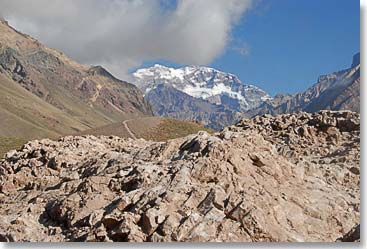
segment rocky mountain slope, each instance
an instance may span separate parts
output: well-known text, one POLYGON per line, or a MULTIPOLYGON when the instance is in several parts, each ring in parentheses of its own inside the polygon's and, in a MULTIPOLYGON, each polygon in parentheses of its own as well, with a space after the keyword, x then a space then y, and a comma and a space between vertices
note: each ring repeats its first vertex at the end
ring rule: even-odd
POLYGON ((5 241, 273 241, 341 241, 358 240, 359 236, 360 210, 360 117, 357 113, 324 111, 312 114, 304 113, 257 117, 251 120, 246 119, 213 135, 203 132, 183 138, 162 142, 152 142, 114 137, 66 137, 57 141, 45 140, 29 142, 19 151, 10 151, 0 165, 0 240, 5 241))
POLYGON ((222 128, 226 125, 232 124, 237 121, 236 116, 240 113, 257 107, 266 100, 271 99, 267 93, 255 86, 249 85, 245 85, 239 80, 237 76, 219 71, 211 68, 198 66, 190 66, 178 69, 170 68, 160 65, 156 65, 150 68, 140 69, 133 73, 134 82, 141 90, 145 92, 145 97, 152 106, 154 111, 159 115, 175 118, 185 119, 189 118, 202 121, 212 128, 222 128), (162 95, 162 90, 168 91, 173 98, 169 99, 162 95), (213 119, 219 111, 221 118, 213 119), (192 104, 187 106, 188 101, 192 104), (183 105, 187 108, 182 109, 183 105))
POLYGON ((144 101, 141 91, 134 85, 118 80, 100 66, 92 67, 81 65, 62 54, 41 44, 36 40, 15 30, 4 21, 0 21, 0 108, 0 116, 6 117, 0 120, 0 125, 8 128, 1 130, 0 135, 6 131, 23 137, 27 130, 33 131, 26 138, 47 137, 54 135, 62 135, 123 120, 128 118, 152 115, 151 107, 144 101))
POLYGON ((5 75, 0 73, 0 136, 7 137, 15 137, 29 139, 33 139, 43 137, 57 137, 63 134, 71 134, 79 130, 87 129, 88 126, 80 122, 61 110, 45 101, 33 94, 5 75))
POLYGON ((150 68, 140 69, 133 73, 134 83, 147 94, 155 89, 159 85, 163 84, 171 86, 192 97, 207 100, 211 103, 228 107, 236 111, 245 111, 253 108, 257 106, 265 100, 270 99, 269 95, 258 87, 251 85, 245 85, 240 81, 238 77, 232 74, 222 72, 211 68, 199 66, 189 66, 177 69, 171 68, 156 64, 156 65, 150 68))
POLYGON ((287 95, 283 94, 275 96, 274 98, 265 102, 257 108, 256 108, 245 113, 249 116, 261 115, 266 113, 271 114, 289 113, 301 111, 312 112, 325 109, 332 110, 349 110, 359 112, 360 110, 360 54, 358 53, 353 58, 351 68, 326 75, 320 76, 317 83, 305 91, 292 95, 287 95))
POLYGON ((166 117, 182 120, 194 120, 202 123, 207 127, 218 130, 226 126, 230 125, 244 117, 243 114, 229 109, 222 105, 213 104, 206 100, 193 97, 168 85, 162 84, 156 87, 153 91, 149 91, 145 96, 146 101, 152 106, 156 115, 166 117))

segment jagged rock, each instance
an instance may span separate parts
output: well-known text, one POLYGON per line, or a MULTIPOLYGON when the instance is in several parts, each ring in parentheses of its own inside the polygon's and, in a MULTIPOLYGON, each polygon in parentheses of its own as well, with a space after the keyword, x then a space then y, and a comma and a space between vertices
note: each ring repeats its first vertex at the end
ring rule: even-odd
POLYGON ((280 241, 284 242, 305 241, 348 241, 355 235, 344 235, 360 222, 360 148, 359 115, 355 113, 322 111, 314 114, 302 113, 259 117, 252 119, 246 119, 213 135, 204 132, 162 143, 102 136, 66 137, 57 141, 45 140, 28 142, 21 150, 8 153, 0 165, 0 241, 155 241, 280 241))

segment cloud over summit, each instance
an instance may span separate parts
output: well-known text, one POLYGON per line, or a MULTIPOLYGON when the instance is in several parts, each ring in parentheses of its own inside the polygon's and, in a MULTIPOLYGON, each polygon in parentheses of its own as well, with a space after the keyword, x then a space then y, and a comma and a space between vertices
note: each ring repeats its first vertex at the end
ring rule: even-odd
POLYGON ((91 64, 102 64, 114 73, 121 77, 127 77, 128 70, 138 66, 144 61, 162 59, 184 64, 207 64, 223 53, 230 41, 232 27, 236 24, 251 5, 251 0, 177 0, 177 3, 167 0, 35 0, 0 0, 0 15, 6 19, 14 26, 24 32, 30 34, 49 46, 61 50, 70 56, 81 62, 91 64))

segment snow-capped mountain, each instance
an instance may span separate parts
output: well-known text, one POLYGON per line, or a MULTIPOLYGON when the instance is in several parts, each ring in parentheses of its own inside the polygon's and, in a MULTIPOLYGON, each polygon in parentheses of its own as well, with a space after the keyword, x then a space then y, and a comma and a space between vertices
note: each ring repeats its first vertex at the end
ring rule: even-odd
POLYGON ((267 100, 272 99, 264 90, 252 85, 245 85, 240 81, 238 77, 232 74, 222 72, 211 68, 199 66, 191 66, 175 69, 156 64, 152 67, 148 68, 140 69, 133 73, 134 83, 146 94, 155 89, 160 85, 164 84, 174 88, 192 97, 202 99, 216 105, 222 105, 234 111, 243 112, 257 107, 267 100))

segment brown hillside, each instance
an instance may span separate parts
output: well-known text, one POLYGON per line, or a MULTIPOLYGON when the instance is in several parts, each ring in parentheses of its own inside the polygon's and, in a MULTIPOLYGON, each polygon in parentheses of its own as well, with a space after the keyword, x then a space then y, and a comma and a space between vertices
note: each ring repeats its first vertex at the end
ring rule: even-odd
POLYGON ((147 140, 158 141, 168 141, 166 140, 182 137, 202 131, 212 132, 212 130, 205 128, 201 125, 197 123, 188 121, 183 121, 165 118, 155 117, 148 117, 142 118, 129 120, 92 129, 81 132, 80 135, 93 135, 97 136, 101 135, 110 136, 110 135, 117 136, 124 138, 133 138, 130 133, 131 131, 136 138, 142 138, 147 140), (126 129, 126 125, 127 125, 130 132, 126 129))
MULTIPOLYGON (((133 118, 152 115, 151 107, 144 101, 141 91, 133 85, 117 79, 100 66, 92 67, 79 64, 66 56, 62 53, 44 46, 36 40, 15 30, 4 21, 0 21, 0 85, 15 83, 34 95, 22 94, 23 102, 34 102, 34 96, 38 97, 38 108, 31 104, 22 114, 17 107, 18 112, 13 119, 25 119, 29 112, 36 112, 40 108, 49 110, 34 116, 34 122, 44 122, 39 119, 40 115, 49 121, 42 128, 46 130, 40 133, 42 137, 52 134, 70 134, 70 131, 79 131, 133 118), (66 122, 53 116, 48 112, 56 112, 55 108, 70 121, 66 122), (51 129, 48 124, 51 120, 58 121, 62 124, 55 123, 51 129)), ((11 107, 2 105, 0 109, 0 115, 10 116, 16 111, 11 107), (1 108, 5 109, 11 114, 4 112, 1 108)), ((6 96, 13 101, 17 97, 11 96, 18 91, 9 92, 4 86, 0 91, 0 96, 6 96)), ((4 125, 4 119, 0 119, 0 127, 4 125)), ((8 128, 8 132, 13 131, 8 128)), ((16 85, 11 87, 15 89, 16 85)))

